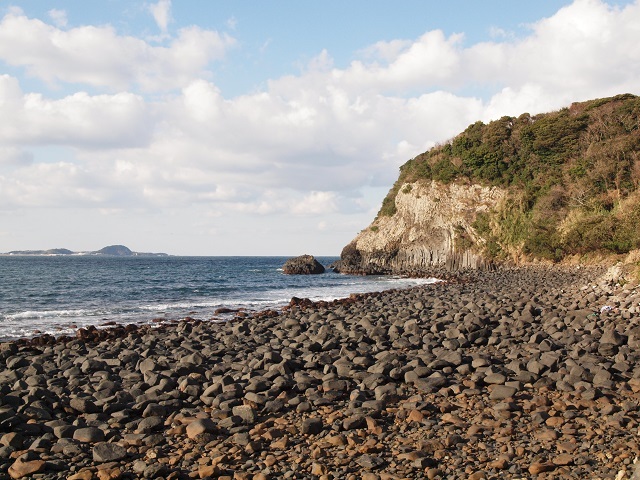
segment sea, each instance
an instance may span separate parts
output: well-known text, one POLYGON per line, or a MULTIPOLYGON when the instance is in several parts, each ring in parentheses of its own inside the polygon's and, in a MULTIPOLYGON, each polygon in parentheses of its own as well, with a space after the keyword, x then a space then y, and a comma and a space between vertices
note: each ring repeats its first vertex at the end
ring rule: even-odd
MULTIPOLYGON (((254 311, 283 308, 294 297, 328 301, 347 297, 351 294, 409 287, 437 281, 433 279, 416 279, 393 276, 358 276, 339 274, 328 268, 326 273, 317 275, 284 275, 281 267, 289 257, 187 257, 177 256, 155 257, 117 257, 82 255, 62 255, 58 256, 0 256, 0 342, 46 334, 57 336, 74 335, 78 328, 93 326, 104 328, 112 324, 155 324, 189 317, 203 320, 224 321, 224 315, 215 315, 216 309, 223 308, 254 311)), ((327 267, 339 257, 317 257, 318 261, 327 267)))

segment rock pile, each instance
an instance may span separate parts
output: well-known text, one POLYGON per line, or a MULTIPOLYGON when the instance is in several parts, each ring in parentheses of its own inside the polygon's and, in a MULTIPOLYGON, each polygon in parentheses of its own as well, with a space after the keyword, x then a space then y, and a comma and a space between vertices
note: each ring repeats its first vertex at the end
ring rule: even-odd
POLYGON ((597 270, 528 269, 477 273, 468 281, 363 295, 327 304, 294 304, 279 315, 268 314, 221 323, 183 321, 169 328, 115 329, 111 338, 90 342, 85 337, 41 346, 30 343, 0 344, 0 478, 80 479, 157 478, 180 479, 479 479, 520 478, 629 479, 634 472, 634 458, 640 454, 637 433, 640 426, 640 292, 596 283, 597 270))

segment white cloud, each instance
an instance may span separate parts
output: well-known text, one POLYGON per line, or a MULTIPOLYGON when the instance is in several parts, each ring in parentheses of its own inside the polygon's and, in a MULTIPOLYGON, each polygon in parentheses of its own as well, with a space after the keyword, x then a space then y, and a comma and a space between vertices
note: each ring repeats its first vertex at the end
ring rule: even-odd
POLYGON ((333 60, 327 50, 323 49, 321 53, 310 60, 306 67, 309 72, 326 72, 330 71, 334 64, 333 60))
POLYGON ((493 26, 492 25, 489 29, 489 33, 490 37, 494 39, 498 39, 513 38, 514 36, 513 32, 510 32, 503 29, 499 27, 493 26))
POLYGON ((267 40, 263 42, 259 49, 260 54, 264 54, 269 48, 270 47, 273 40, 270 38, 267 39, 267 40))
POLYGON ((159 0, 157 3, 149 5, 148 7, 158 27, 162 33, 167 33, 168 24, 172 21, 171 14, 171 0, 159 0))
POLYGON ((4 16, 0 22, 0 58, 10 65, 24 67, 29 74, 50 83, 65 82, 90 85, 116 91, 136 87, 148 90, 162 90, 182 87, 199 76, 205 74, 210 62, 221 59, 236 40, 227 35, 193 26, 180 29, 176 37, 171 39, 168 47, 155 47, 136 37, 119 35, 112 26, 86 26, 62 30, 14 11, 4 16))
POLYGON ((150 138, 150 120, 147 106, 141 97, 130 93, 91 96, 84 92, 79 92, 58 100, 51 100, 38 93, 23 94, 16 79, 6 75, 0 75, 0 118, 11 119, 0 123, 0 142, 15 145, 65 145, 82 148, 120 148, 145 146, 150 138))
POLYGON ((336 194, 333 192, 322 192, 314 191, 305 196, 301 201, 293 206, 292 213, 306 215, 333 213, 337 210, 336 194))
MULTIPOLYGON (((558 107, 558 99, 553 96, 550 91, 547 96, 543 87, 534 83, 527 83, 518 88, 506 87, 494 95, 484 110, 482 117, 483 120, 489 120, 497 118, 505 114, 517 115, 521 113, 529 112, 552 111, 558 107)), ((567 104, 572 101, 568 99, 562 104, 567 104)))
MULTIPOLYGON (((554 15, 531 25, 532 35, 514 42, 486 43, 473 46, 462 52, 470 79, 490 85, 494 84, 506 89, 512 97, 522 91, 524 104, 530 99, 533 91, 537 91, 536 98, 541 104, 540 112, 550 105, 557 107, 574 101, 626 92, 638 93, 637 80, 640 74, 640 51, 635 47, 640 21, 640 3, 636 1, 622 9, 612 7, 598 0, 577 0, 570 5, 561 9, 554 15)), ((505 93, 500 91, 496 95, 501 96, 505 93)), ((508 113, 518 113, 510 109, 508 113)))
POLYGON ((23 149, 9 146, 0 146, 0 166, 9 167, 20 167, 28 165, 32 163, 34 157, 32 153, 23 149))
POLYGON ((551 17, 534 23, 527 37, 467 45, 462 35, 445 36, 441 31, 428 32, 418 38, 376 43, 345 68, 337 66, 328 51, 323 51, 299 74, 272 79, 265 90, 226 99, 206 73, 208 63, 222 56, 234 40, 195 26, 180 30, 166 47, 153 47, 138 38, 120 36, 111 27, 81 27, 63 31, 14 11, 0 21, 0 55, 7 63, 27 67, 32 74, 49 81, 81 83, 121 92, 95 96, 81 91, 55 99, 39 93, 23 92, 18 78, 6 74, 0 77, 0 205, 61 206, 82 203, 115 212, 122 208, 159 209, 194 208, 209 219, 295 214, 296 218, 377 210, 380 195, 364 198, 364 189, 386 190, 397 177, 398 167, 406 160, 457 133, 476 120, 552 110, 574 101, 626 92, 639 94, 640 52, 636 47, 640 17, 640 2, 618 10, 596 0, 577 0, 551 17), (41 152, 34 156, 31 148, 59 145, 69 149, 70 157, 62 162, 45 161, 41 152), (150 98, 135 92, 136 86, 151 90, 180 89, 150 98), (481 97, 468 92, 488 92, 481 97))
POLYGON ((393 61, 401 55, 405 51, 411 47, 412 41, 404 39, 395 39, 390 41, 382 41, 378 42, 373 45, 362 50, 362 55, 369 58, 381 60, 388 63, 393 61))
POLYGON ((9 178, 0 176, 0 203, 4 206, 35 207, 81 205, 89 207, 99 205, 105 202, 112 193, 96 184, 96 176, 82 167, 69 163, 60 162, 58 163, 35 163, 19 170, 19 174, 9 178))
POLYGON ((67 15, 66 11, 54 8, 48 12, 49 16, 57 27, 66 27, 68 22, 67 15))
POLYGON ((437 87, 452 81, 459 83, 457 78, 461 70, 459 50, 464 37, 458 33, 447 38, 441 30, 434 30, 424 34, 414 42, 398 41, 377 43, 375 49, 378 57, 385 61, 381 63, 375 61, 368 63, 361 61, 353 61, 349 68, 343 71, 334 71, 335 79, 353 91, 373 90, 383 92, 400 92, 416 88, 425 89, 437 87))

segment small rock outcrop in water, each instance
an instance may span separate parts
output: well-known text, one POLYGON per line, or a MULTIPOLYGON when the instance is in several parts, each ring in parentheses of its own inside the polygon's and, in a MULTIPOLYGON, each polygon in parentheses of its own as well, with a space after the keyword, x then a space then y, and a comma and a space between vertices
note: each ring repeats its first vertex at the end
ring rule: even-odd
POLYGON ((311 255, 304 255, 292 258, 286 261, 283 267, 284 274, 321 274, 325 272, 325 268, 311 255))

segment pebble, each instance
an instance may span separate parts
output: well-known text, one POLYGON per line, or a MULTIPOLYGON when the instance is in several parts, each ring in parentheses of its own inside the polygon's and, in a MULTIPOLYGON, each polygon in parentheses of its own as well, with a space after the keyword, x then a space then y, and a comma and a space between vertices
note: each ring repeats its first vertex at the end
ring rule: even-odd
POLYGON ((75 474, 73 474, 67 477, 67 480, 91 480, 94 478, 93 473, 89 470, 82 470, 82 471, 75 474))
POLYGON ((126 449, 119 445, 112 443, 97 443, 93 448, 93 461, 102 463, 103 462, 111 462, 121 460, 126 457, 127 453, 126 449))
POLYGON ((211 433, 216 431, 216 425, 211 418, 199 418, 189 423, 186 428, 186 432, 189 439, 195 439, 199 435, 205 433, 211 433))
POLYGON ((504 385, 495 385, 492 389, 489 398, 492 400, 503 400, 514 396, 517 391, 516 387, 504 385))
POLYGON ((85 428, 79 428, 74 431, 73 435, 73 439, 79 442, 84 443, 93 443, 102 442, 105 440, 105 436, 103 430, 95 427, 87 427, 85 428))
POLYGON ((14 449, 22 449, 24 441, 23 435, 17 432, 11 432, 3 435, 0 439, 0 444, 4 446, 11 447, 14 449))
POLYGON ((566 453, 557 456, 553 458, 552 462, 556 465, 563 466, 570 465, 572 464, 574 460, 574 456, 570 454, 566 453))
POLYGON ((543 463, 537 462, 530 465, 528 469, 529 473, 533 475, 537 475, 541 473, 548 472, 555 470, 556 466, 552 463, 543 463))
POLYGON ((385 463, 383 459, 377 456, 367 455, 363 455, 357 458, 356 463, 363 468, 368 469, 375 469, 381 467, 385 463))
POLYGON ((418 478, 614 478, 631 471, 640 451, 635 435, 640 425, 640 323, 640 293, 633 285, 623 288, 599 279, 599 267, 534 267, 465 273, 456 280, 408 289, 357 295, 333 302, 311 302, 300 298, 279 312, 236 312, 237 319, 219 323, 189 319, 165 325, 85 329, 75 338, 0 343, 0 478, 85 479, 165 478, 274 479, 332 478, 383 480, 418 478), (613 311, 601 311, 602 305, 616 305, 613 311))
POLYGON ((41 460, 37 460, 25 461, 18 459, 9 467, 8 472, 11 478, 17 479, 29 476, 43 471, 45 467, 45 462, 41 460))
POLYGON ((305 419, 302 423, 301 430, 301 434, 313 435, 317 435, 322 431, 323 427, 323 422, 322 418, 314 417, 305 419))

